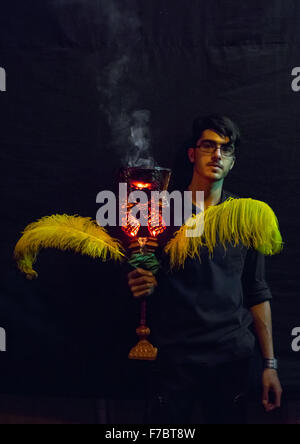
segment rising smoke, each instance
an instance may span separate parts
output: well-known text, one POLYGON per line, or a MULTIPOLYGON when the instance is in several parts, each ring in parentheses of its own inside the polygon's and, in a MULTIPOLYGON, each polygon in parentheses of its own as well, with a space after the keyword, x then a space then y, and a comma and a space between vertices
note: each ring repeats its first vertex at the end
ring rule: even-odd
MULTIPOLYGON (((64 27, 67 20, 79 20, 78 29, 82 29, 82 35, 87 39, 93 35, 92 42, 98 50, 99 58, 98 64, 99 72, 97 83, 99 97, 100 109, 110 128, 112 149, 118 154, 122 166, 154 167, 155 163, 151 151, 151 135, 150 128, 151 114, 149 110, 139 109, 139 86, 135 85, 132 78, 132 69, 136 59, 139 59, 142 48, 141 41, 142 37, 140 20, 138 14, 139 0, 51 0, 52 7, 56 7, 60 15, 63 13, 63 21, 64 27), (103 52, 99 48, 106 48, 103 52)), ((72 33, 67 35, 71 42, 74 37, 72 33)), ((75 23, 71 22, 70 30, 74 28, 75 23)))
POLYGON ((131 82, 130 72, 135 51, 137 51, 141 35, 141 25, 136 11, 126 9, 126 2, 122 1, 122 9, 118 0, 100 0, 101 10, 106 19, 108 38, 108 44, 112 49, 113 59, 99 76, 98 87, 100 95, 103 100, 100 108, 105 115, 111 131, 113 147, 117 152, 121 160, 122 166, 154 167, 155 163, 151 151, 151 136, 150 125, 151 115, 150 111, 136 109, 136 104, 138 100, 138 94, 131 82))

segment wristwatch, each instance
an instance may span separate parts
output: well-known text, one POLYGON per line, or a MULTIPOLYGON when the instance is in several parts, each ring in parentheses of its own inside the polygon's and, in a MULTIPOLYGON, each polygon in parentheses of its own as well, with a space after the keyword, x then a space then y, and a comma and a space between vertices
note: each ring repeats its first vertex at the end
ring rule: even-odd
POLYGON ((264 368, 267 369, 271 369, 278 370, 278 360, 276 359, 264 359, 264 368))

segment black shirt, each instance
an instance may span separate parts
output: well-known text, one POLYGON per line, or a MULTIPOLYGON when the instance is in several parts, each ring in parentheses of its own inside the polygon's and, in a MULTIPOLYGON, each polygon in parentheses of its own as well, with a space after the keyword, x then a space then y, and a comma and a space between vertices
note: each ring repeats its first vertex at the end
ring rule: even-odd
MULTIPOLYGON (((265 279, 265 256, 253 249, 248 249, 240 243, 235 247, 229 243, 226 251, 219 243, 215 248, 212 259, 209 255, 208 248, 202 247, 200 252, 201 262, 198 258, 192 259, 188 258, 183 269, 170 271, 168 258, 167 254, 162 254, 162 267, 158 275, 158 287, 155 292, 148 300, 148 323, 151 329, 151 342, 159 348, 159 358, 170 362, 185 363, 192 362, 207 365, 214 365, 251 356, 254 350, 255 338, 249 327, 254 322, 249 308, 272 299, 271 293, 265 279)), ((239 198, 238 196, 223 190, 220 204, 230 197, 239 198)), ((165 244, 167 238, 162 236, 161 241, 165 244)), ((168 230, 169 236, 173 234, 175 230, 168 230)))

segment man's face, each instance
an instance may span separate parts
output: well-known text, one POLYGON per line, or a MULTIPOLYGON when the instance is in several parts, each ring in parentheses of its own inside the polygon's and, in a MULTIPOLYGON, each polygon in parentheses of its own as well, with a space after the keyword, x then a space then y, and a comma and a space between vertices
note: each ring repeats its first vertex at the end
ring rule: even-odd
POLYGON ((188 149, 188 155, 190 160, 194 165, 194 169, 197 174, 209 180, 214 181, 225 179, 235 164, 235 158, 234 154, 228 156, 222 155, 221 147, 230 143, 230 138, 221 136, 212 130, 205 130, 202 134, 201 138, 197 141, 197 147, 188 149), (214 146, 217 147, 213 151, 208 147, 214 146))

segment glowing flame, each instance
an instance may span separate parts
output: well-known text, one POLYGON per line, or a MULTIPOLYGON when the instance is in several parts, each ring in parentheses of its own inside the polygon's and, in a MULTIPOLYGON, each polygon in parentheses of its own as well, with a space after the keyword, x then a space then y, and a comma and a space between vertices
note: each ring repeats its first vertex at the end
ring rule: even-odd
MULTIPOLYGON (((164 232, 167 228, 160 211, 151 215, 151 211, 149 211, 148 226, 148 230, 151 237, 157 237, 164 232)), ((128 212, 127 217, 123 219, 122 224, 122 229, 125 234, 130 237, 133 238, 137 237, 141 226, 141 224, 138 219, 137 219, 128 212)))
MULTIPOLYGON (((164 232, 167 228, 162 216, 162 204, 160 204, 159 208, 152 207, 150 203, 143 204, 145 205, 139 204, 141 212, 145 208, 148 210, 146 214, 148 214, 148 223, 147 223, 149 235, 156 238, 157 237, 164 232)), ((141 222, 137 218, 132 215, 131 209, 136 205, 132 203, 127 204, 126 213, 122 220, 122 230, 128 237, 133 238, 137 237, 141 227, 141 222)), ((149 189, 152 185, 149 183, 139 182, 138 181, 131 183, 138 189, 149 189)), ((125 208, 122 206, 123 210, 125 208)))
POLYGON ((136 237, 140 229, 141 225, 141 223, 134 217, 128 212, 126 218, 123 218, 122 223, 122 227, 123 233, 124 231, 126 235, 133 238, 136 237))
POLYGON ((152 237, 157 237, 165 231, 167 227, 164 221, 160 209, 158 212, 153 209, 152 211, 152 215, 150 211, 150 214, 148 222, 148 230, 152 237))
POLYGON ((151 183, 137 182, 132 182, 132 186, 133 186, 137 189, 141 190, 146 189, 150 189, 152 188, 152 184, 151 183))
POLYGON ((127 227, 123 226, 122 229, 128 237, 135 238, 137 235, 139 231, 140 227, 133 227, 129 225, 127 227))

